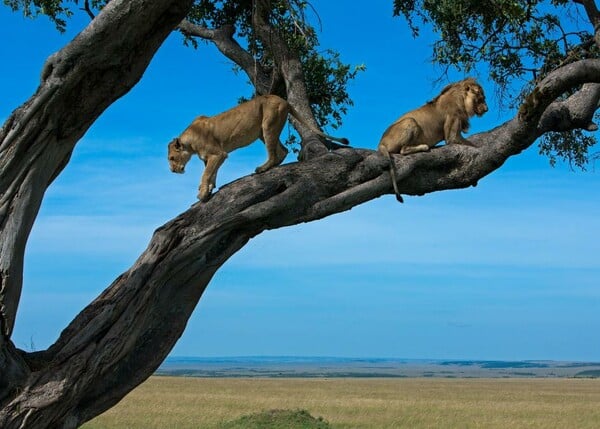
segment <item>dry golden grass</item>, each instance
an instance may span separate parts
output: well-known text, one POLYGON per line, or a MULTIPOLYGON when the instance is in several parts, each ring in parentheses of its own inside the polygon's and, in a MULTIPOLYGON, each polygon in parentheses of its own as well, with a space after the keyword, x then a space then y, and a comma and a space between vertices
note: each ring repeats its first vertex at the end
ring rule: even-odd
POLYGON ((157 429, 218 428, 220 423, 232 420, 244 415, 270 409, 306 409, 315 417, 322 416, 335 428, 461 428, 525 428, 556 429, 600 428, 600 379, 344 379, 257 379, 152 377, 122 400, 117 406, 85 425, 84 429, 157 429))

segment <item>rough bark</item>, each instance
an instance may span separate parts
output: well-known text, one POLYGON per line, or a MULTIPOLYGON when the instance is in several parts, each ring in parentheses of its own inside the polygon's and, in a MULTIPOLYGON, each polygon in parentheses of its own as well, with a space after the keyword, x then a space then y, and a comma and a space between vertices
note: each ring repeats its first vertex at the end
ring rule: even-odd
MULTIPOLYGON (((0 132, 0 272, 3 334, 0 338, 0 428, 76 427, 107 409, 154 372, 181 335, 189 317, 216 270, 253 237, 267 230, 319 219, 392 192, 388 160, 374 151, 348 148, 317 153, 303 162, 282 165, 265 173, 248 176, 223 187, 206 203, 199 203, 159 229, 140 258, 72 321, 48 350, 29 354, 14 348, 9 338, 20 292, 24 246, 46 188, 67 163, 75 143, 104 108, 134 85, 163 39, 180 22, 191 2, 187 0, 114 0, 73 43, 49 59, 37 94, 11 116, 0 132)), ((430 192, 471 186, 533 143, 543 132, 589 126, 600 99, 600 60, 584 60, 564 67, 550 74, 531 95, 516 118, 488 132, 470 138, 478 147, 444 146, 425 153, 394 157, 401 192, 407 195, 422 195, 430 192), (553 101, 562 93, 583 84, 583 88, 564 101, 553 101)), ((293 54, 279 45, 283 73, 294 100, 305 103, 293 54)), ((255 24, 270 32, 264 15, 255 24)), ((303 146, 319 145, 309 135, 303 146)))
MULTIPOLYGON (((9 339, 14 323, 22 286, 23 257, 26 242, 46 189, 68 162, 75 144, 102 111, 136 84, 160 45, 191 7, 191 0, 113 0, 71 43, 48 59, 42 72, 40 86, 31 99, 13 113, 0 131, 0 253, 0 401, 4 401, 23 386, 30 369, 14 351, 9 339)), ((3 410, 0 419, 0 427, 14 427, 7 420, 8 414, 3 410)), ((49 426, 58 425, 59 417, 46 415, 49 426)))
MULTIPOLYGON (((289 48, 277 28, 270 23, 271 5, 271 0, 256 0, 252 17, 253 21, 253 27, 258 37, 265 46, 269 46, 274 59, 278 67, 285 84, 287 99, 307 122, 314 127, 319 127, 312 113, 306 87, 304 83, 304 77, 301 61, 297 54, 289 48)), ((303 139, 299 160, 306 160, 326 153, 328 149, 324 144, 325 142, 309 138, 313 133, 292 117, 291 121, 303 139)), ((329 148, 338 146, 334 145, 329 148)))
MULTIPOLYGON (((265 230, 319 219, 392 192, 387 159, 374 151, 348 148, 325 154, 309 161, 284 165, 264 173, 248 176, 223 187, 208 203, 199 203, 156 231, 148 247, 130 270, 123 274, 71 323, 54 345, 45 352, 22 354, 31 372, 24 390, 4 404, 2 416, 23 415, 25 409, 33 427, 42 427, 47 418, 45 409, 51 409, 53 415, 62 403, 78 404, 67 413, 73 422, 82 422, 114 404, 117 400, 152 373, 180 336, 192 311, 216 270, 233 254, 253 237, 265 230)), ((399 189, 407 195, 420 195, 438 190, 468 187, 503 164, 506 159, 527 147, 546 129, 539 128, 539 115, 526 122, 516 118, 489 132, 471 137, 479 148, 453 145, 437 148, 428 153, 396 157, 396 166, 400 172, 399 189)), ((564 89, 588 75, 580 70, 586 70, 600 80, 600 60, 592 60, 570 70, 571 79, 551 79, 542 83, 543 92, 553 93, 564 89)), ((561 103, 550 104, 542 113, 550 116, 555 110, 594 111, 600 98, 599 85, 590 86, 584 101, 577 95, 561 103)), ((0 420, 2 427, 19 427, 14 420, 0 420)))

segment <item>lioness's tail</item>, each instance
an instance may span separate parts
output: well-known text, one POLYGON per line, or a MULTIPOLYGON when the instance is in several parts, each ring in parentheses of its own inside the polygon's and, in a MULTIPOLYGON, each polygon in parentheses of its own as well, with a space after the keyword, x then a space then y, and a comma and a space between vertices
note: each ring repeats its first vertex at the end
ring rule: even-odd
POLYGON ((396 195, 396 199, 401 203, 405 202, 404 201, 401 195, 397 185, 397 181, 395 165, 391 155, 387 149, 388 148, 382 147, 378 148, 381 153, 388 158, 390 166, 390 172, 392 183, 396 195))
POLYGON ((341 138, 332 136, 324 133, 315 127, 307 123, 301 116, 293 107, 289 102, 288 104, 289 113, 304 126, 306 127, 321 137, 336 141, 345 145, 349 145, 349 140, 346 138, 341 138))

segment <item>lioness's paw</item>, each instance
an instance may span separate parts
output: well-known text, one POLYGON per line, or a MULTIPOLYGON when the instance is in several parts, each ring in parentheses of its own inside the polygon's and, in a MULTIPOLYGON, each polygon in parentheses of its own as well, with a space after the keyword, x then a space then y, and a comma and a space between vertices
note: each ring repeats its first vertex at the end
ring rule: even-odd
POLYGON ((211 193, 209 192, 202 192, 202 191, 198 193, 197 198, 202 202, 206 202, 210 199, 211 195, 211 193))

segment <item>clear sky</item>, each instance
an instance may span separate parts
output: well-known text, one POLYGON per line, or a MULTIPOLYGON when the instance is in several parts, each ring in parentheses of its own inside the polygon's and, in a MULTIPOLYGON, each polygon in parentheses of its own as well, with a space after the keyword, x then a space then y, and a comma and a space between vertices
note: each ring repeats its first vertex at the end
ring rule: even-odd
MULTIPOLYGON (((228 261, 214 277, 171 356, 209 356, 278 355, 464 359, 539 359, 600 361, 600 171, 592 165, 587 172, 573 172, 564 164, 552 169, 534 146, 471 188, 406 198, 402 206, 390 195, 320 221, 261 234, 228 261)), ((181 36, 173 33, 155 57, 140 83, 99 118, 79 143, 69 165, 48 190, 27 247, 23 293, 13 339, 17 346, 27 350, 44 350, 79 311, 133 263, 147 245, 154 230, 192 205, 203 165, 193 158, 184 175, 171 174, 166 161, 166 144, 198 114, 215 114, 233 106, 239 97, 252 95, 244 74, 233 74, 230 63, 211 45, 202 45, 197 51, 183 46, 181 36)), ((441 72, 430 64, 430 33, 414 41, 401 18, 392 18, 392 0, 375 0, 367 7, 323 0, 314 1, 322 22, 321 47, 338 49, 344 61, 368 67, 349 87, 354 102, 340 130, 326 130, 349 138, 353 145, 375 149, 382 132, 396 117, 435 96, 442 86, 433 82, 441 72)), ((46 57, 63 46, 87 22, 83 12, 74 19, 66 35, 59 35, 44 17, 31 21, 0 6, 0 37, 4 61, 0 71, 0 121, 34 93, 46 57)), ((259 143, 232 154, 220 171, 218 185, 250 173, 266 159, 264 147, 259 143)), ((490 129, 515 113, 499 109, 492 85, 483 73, 477 76, 487 91, 490 109, 486 116, 472 120, 472 132, 490 129)))

